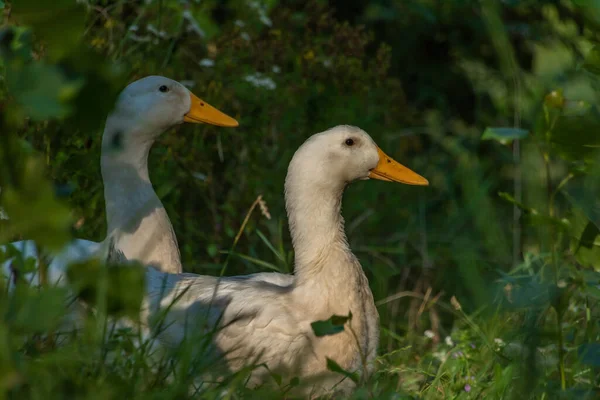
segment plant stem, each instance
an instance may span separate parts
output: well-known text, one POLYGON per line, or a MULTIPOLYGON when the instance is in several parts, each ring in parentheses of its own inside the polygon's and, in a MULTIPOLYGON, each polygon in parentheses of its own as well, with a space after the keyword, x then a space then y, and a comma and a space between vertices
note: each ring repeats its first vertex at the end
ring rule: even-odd
POLYGON ((565 354, 564 349, 564 339, 562 329, 562 311, 556 310, 557 314, 557 320, 559 352, 559 360, 558 365, 561 383, 561 388, 563 391, 566 390, 566 383, 564 363, 564 358, 565 354))
MULTIPOLYGON (((562 329, 562 323, 563 311, 559 300, 558 305, 554 306, 557 316, 558 350, 558 369, 560 376, 562 391, 566 390, 566 381, 564 363, 565 354, 564 349, 564 337, 562 329)), ((552 189, 551 175, 550 170, 550 158, 548 153, 544 153, 544 159, 546 174, 548 198, 548 213, 551 218, 555 217, 555 209, 554 205, 555 197, 555 193, 552 189)), ((551 262, 554 269, 554 273, 555 285, 558 286, 559 278, 559 270, 557 258, 557 234, 555 226, 551 226, 550 230, 551 252, 551 262)))

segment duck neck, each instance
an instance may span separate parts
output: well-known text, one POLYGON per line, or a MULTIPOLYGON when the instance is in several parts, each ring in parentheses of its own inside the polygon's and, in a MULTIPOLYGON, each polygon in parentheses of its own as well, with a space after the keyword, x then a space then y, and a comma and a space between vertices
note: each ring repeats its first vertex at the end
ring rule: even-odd
POLYGON ((155 139, 161 132, 155 134, 117 125, 116 120, 109 117, 103 137, 102 147, 101 168, 104 186, 107 224, 107 236, 113 239, 115 248, 123 253, 128 260, 136 260, 145 264, 153 263, 159 266, 163 271, 177 273, 182 272, 179 250, 175 234, 165 209, 155 192, 149 179, 148 166, 148 156, 155 139))
POLYGON ((306 178, 299 178, 300 182, 288 176, 286 183, 286 207, 288 215, 290 231, 295 254, 295 264, 294 271, 296 278, 296 285, 305 285, 315 280, 326 281, 329 277, 334 278, 339 272, 338 267, 343 268, 349 264, 345 262, 339 263, 332 261, 336 255, 345 258, 350 252, 344 229, 344 222, 341 212, 341 207, 344 185, 334 186, 313 184, 306 178))

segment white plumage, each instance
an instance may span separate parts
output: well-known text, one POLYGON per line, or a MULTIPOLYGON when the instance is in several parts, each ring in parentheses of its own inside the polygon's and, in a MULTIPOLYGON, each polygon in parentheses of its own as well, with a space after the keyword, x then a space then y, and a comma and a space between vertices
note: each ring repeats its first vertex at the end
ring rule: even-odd
MULTIPOLYGON (((136 260, 146 264, 152 264, 164 271, 178 273, 182 271, 180 256, 176 237, 167 214, 150 181, 147 162, 150 149, 157 138, 168 129, 184 122, 198 123, 202 122, 215 125, 233 127, 238 125, 237 121, 222 113, 194 95, 180 83, 161 76, 150 76, 131 83, 123 90, 114 109, 107 119, 102 140, 101 168, 103 180, 107 222, 107 239, 100 243, 79 239, 74 240, 61 251, 51 255, 50 278, 60 280, 69 263, 88 259, 97 256, 103 257, 102 248, 108 238, 112 238, 115 248, 122 252, 128 260, 136 260)), ((37 258, 37 247, 31 240, 11 243, 29 257, 37 258)), ((12 276, 9 259, 3 266, 5 276, 12 276)), ((30 275, 26 279, 36 282, 38 276, 30 275)))
MULTIPOLYGON (((290 163, 285 185, 286 206, 295 254, 294 275, 267 273, 221 278, 188 274, 169 275, 149 267, 147 273, 147 292, 142 319, 148 327, 155 327, 156 316, 168 309, 156 337, 165 345, 171 347, 181 344, 187 337, 192 338, 210 331, 217 324, 219 328, 211 339, 216 354, 224 356, 229 371, 236 371, 249 363, 265 363, 271 372, 290 377, 298 376, 312 394, 322 394, 331 390, 349 391, 355 386, 351 380, 328 370, 326 358, 332 359, 345 369, 363 375, 372 369, 379 338, 378 314, 367 279, 357 258, 352 254, 346 239, 341 211, 342 196, 345 186, 352 181, 371 178, 422 185, 428 184, 427 180, 392 160, 381 151, 365 131, 349 126, 340 126, 310 137, 298 150, 290 163), (316 337, 311 327, 312 322, 329 319, 332 315, 349 315, 353 316, 340 334, 316 337)), ((258 368, 253 373, 252 384, 268 381, 266 368, 258 368)))

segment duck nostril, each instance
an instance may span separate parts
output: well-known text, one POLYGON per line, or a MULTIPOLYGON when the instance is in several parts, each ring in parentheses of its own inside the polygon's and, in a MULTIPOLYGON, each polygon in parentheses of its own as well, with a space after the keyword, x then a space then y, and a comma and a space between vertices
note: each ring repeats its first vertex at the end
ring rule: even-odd
POLYGON ((391 161, 388 157, 387 162, 387 163, 391 163, 391 161))
POLYGON ((200 103, 201 106, 204 106, 204 103, 200 103))

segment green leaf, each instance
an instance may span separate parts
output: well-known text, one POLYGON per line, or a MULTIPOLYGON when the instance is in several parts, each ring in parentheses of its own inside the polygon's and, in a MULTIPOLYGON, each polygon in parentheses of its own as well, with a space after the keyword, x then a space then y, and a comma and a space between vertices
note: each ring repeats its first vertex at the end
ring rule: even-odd
POLYGON ((67 79, 61 71, 55 66, 46 65, 41 62, 27 64, 23 66, 11 65, 7 68, 7 86, 11 93, 26 112, 28 116, 34 120, 43 120, 51 118, 63 118, 69 115, 72 110, 70 102, 77 94, 84 81, 67 79))
POLYGON ((106 309, 109 314, 119 316, 128 316, 134 318, 138 317, 145 290, 145 268, 140 265, 129 264, 123 265, 105 265, 97 261, 71 264, 67 271, 67 279, 75 289, 77 296, 90 305, 98 307, 98 299, 105 298, 106 302, 106 309), (106 288, 106 293, 100 293, 102 287, 106 288))
POLYGON ((513 140, 522 139, 528 136, 529 132, 523 129, 503 127, 489 127, 485 129, 485 130, 481 138, 483 140, 495 140, 503 144, 509 143, 513 140))
POLYGON ((67 207, 56 199, 54 188, 46 178, 44 162, 38 156, 28 156, 22 152, 20 144, 16 141, 10 140, 7 147, 0 147, 0 165, 12 165, 12 168, 0 170, 1 205, 10 218, 6 223, 6 228, 0 236, 0 243, 15 235, 20 234, 35 241, 39 245, 50 250, 58 250, 67 242, 70 237, 69 229, 71 220, 71 215, 67 207))
POLYGON ((581 235, 579 241, 579 247, 584 247, 589 249, 593 247, 596 238, 600 233, 600 231, 596 225, 592 222, 588 222, 581 235))
POLYGON ((76 105, 76 110, 65 123, 69 123, 68 129, 92 132, 103 128, 108 113, 113 109, 118 95, 128 82, 128 77, 124 68, 120 65, 83 46, 70 53, 66 59, 61 60, 61 66, 75 76, 84 77, 84 81, 76 96, 71 99, 71 104, 76 105))
POLYGON ((313 331, 317 337, 336 334, 342 332, 344 329, 344 324, 352 318, 351 312, 348 316, 342 316, 334 315, 328 319, 323 321, 316 321, 311 324, 313 331))
POLYGON ((596 45, 590 51, 586 56, 583 64, 583 68, 592 73, 596 75, 600 75, 600 47, 596 45))
POLYGON ((219 250, 216 244, 212 243, 211 243, 207 246, 206 250, 209 256, 211 257, 215 257, 219 252, 219 250))
POLYGON ((32 61, 33 45, 33 40, 31 30, 25 27, 8 26, 0 29, 0 56, 6 60, 13 58, 17 58, 25 62, 32 61))
POLYGON ((15 330, 24 333, 41 333, 56 327, 59 323, 66 310, 67 298, 68 291, 64 288, 51 287, 40 290, 27 287, 21 287, 22 290, 16 291, 9 311, 8 320, 15 330))
POLYGON ((595 367, 600 367, 600 343, 587 343, 579 346, 578 351, 581 363, 595 367))
POLYGON ((600 300, 600 289, 596 286, 586 285, 583 290, 584 294, 591 297, 596 300, 600 300))
POLYGON ((578 206, 575 199, 570 199, 573 205, 571 214, 569 218, 571 226, 569 233, 571 240, 570 247, 578 263, 587 267, 600 268, 600 240, 596 234, 598 228, 589 218, 587 214, 582 208, 578 206))
POLYGON ((281 253, 278 252, 266 237, 258 228, 257 230, 257 234, 259 237, 267 246, 276 257, 281 260, 285 262, 285 258, 283 257, 281 253))
POLYGON ((12 16, 23 24, 31 26, 38 40, 42 40, 48 44, 48 48, 49 54, 55 58, 59 58, 71 50, 82 38, 86 19, 83 5, 71 0, 55 0, 47 3, 42 6, 38 0, 20 0, 13 3, 11 11, 12 16))
POLYGON ((327 369, 333 372, 339 373, 355 382, 356 383, 358 383, 359 379, 359 377, 357 373, 351 372, 344 369, 338 364, 333 360, 327 357, 326 359, 327 361, 327 369))
POLYGON ((4 9, 5 7, 5 2, 2 0, 0 0, 0 9, 4 9))
POLYGON ((561 157, 569 161, 591 160, 595 158, 600 148, 600 137, 597 133, 600 129, 600 114, 597 109, 584 102, 569 102, 569 107, 566 107, 557 118, 551 129, 550 135, 549 139, 553 149, 561 157))
POLYGON ((212 18, 202 10, 199 10, 189 15, 192 17, 189 20, 192 28, 196 33, 204 38, 209 39, 213 37, 219 33, 219 25, 215 24, 212 18))
POLYGON ((226 251, 221 251, 222 254, 230 254, 233 256, 239 257, 254 264, 273 270, 279 272, 283 272, 280 268, 275 265, 265 261, 239 253, 226 251))
POLYGON ((281 386, 282 380, 282 376, 279 374, 275 373, 271 373, 271 377, 274 379, 278 386, 281 386))
POLYGON ((572 205, 581 209, 589 220, 600 230, 600 181, 598 176, 594 173, 587 176, 579 176, 572 179, 563 187, 562 192, 572 205))

